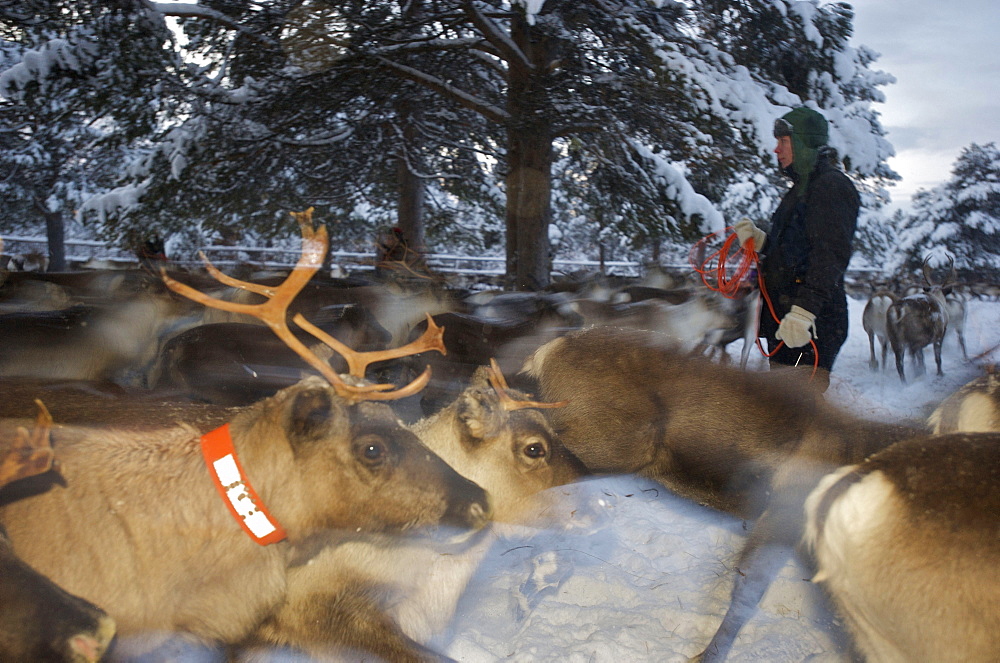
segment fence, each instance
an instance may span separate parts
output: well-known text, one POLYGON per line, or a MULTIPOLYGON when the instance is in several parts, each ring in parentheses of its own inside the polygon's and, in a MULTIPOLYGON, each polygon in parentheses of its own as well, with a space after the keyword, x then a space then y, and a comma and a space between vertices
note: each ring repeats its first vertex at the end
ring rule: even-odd
MULTIPOLYGON (((299 248, 283 248, 209 245, 202 248, 202 252, 218 267, 223 268, 248 263, 276 269, 295 267, 298 257, 299 248)), ((505 273, 505 257, 432 254, 425 255, 428 266, 437 273, 475 276, 499 276, 505 273)), ((107 246, 104 242, 92 240, 65 240, 67 265, 79 266, 89 262, 102 260, 118 263, 136 263, 135 255, 126 250, 107 246)), ((4 253, 8 255, 27 254, 34 252, 46 254, 48 241, 43 237, 4 236, 4 253)), ((370 271, 374 269, 374 252, 331 251, 331 261, 353 271, 370 271)), ((597 270, 602 267, 600 261, 554 259, 553 270, 559 272, 570 272, 580 270, 597 270)), ((641 272, 641 263, 629 261, 604 261, 603 266, 604 271, 626 276, 638 276, 641 272)), ((197 260, 172 260, 177 264, 185 266, 198 266, 197 260)), ((687 265, 676 268, 686 269, 687 265)))

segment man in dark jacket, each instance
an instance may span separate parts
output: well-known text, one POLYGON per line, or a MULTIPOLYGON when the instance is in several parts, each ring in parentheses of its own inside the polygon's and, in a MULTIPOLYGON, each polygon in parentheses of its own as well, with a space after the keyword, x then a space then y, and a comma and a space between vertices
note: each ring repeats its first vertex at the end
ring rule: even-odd
POLYGON ((782 172, 791 179, 793 186, 785 195, 771 219, 771 229, 767 234, 745 218, 734 226, 741 243, 753 236, 756 250, 762 252, 760 267, 765 288, 773 304, 778 321, 774 320, 765 305, 761 313, 759 334, 767 339, 771 352, 770 365, 812 366, 815 360, 810 339, 815 340, 818 356, 817 386, 825 392, 834 361, 848 334, 848 315, 844 276, 850 257, 860 204, 859 196, 852 182, 837 166, 836 151, 827 146, 828 128, 826 119, 815 110, 799 106, 775 122, 776 152, 782 172))

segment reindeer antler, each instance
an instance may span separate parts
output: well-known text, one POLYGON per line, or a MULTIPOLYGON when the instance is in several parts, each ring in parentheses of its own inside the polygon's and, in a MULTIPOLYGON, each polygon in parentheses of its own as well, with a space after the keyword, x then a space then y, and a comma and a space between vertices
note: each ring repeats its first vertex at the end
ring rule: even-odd
MULTIPOLYGON (((418 393, 430 379, 430 368, 405 387, 391 391, 392 385, 385 384, 363 385, 348 384, 325 362, 314 353, 292 333, 288 326, 287 311, 290 304, 321 266, 328 247, 328 237, 325 225, 314 230, 312 223, 312 207, 303 212, 291 213, 299 224, 303 239, 300 258, 288 278, 276 288, 243 281, 227 276, 213 266, 204 254, 200 253, 208 272, 222 283, 264 296, 268 300, 260 304, 246 304, 226 301, 210 296, 173 279, 161 267, 161 276, 167 287, 181 295, 206 306, 226 311, 250 315, 263 321, 282 340, 330 383, 338 394, 349 401, 370 400, 392 400, 418 393)), ((364 369, 370 363, 435 349, 444 353, 442 338, 443 328, 429 324, 425 335, 400 349, 379 352, 359 353, 323 332, 299 314, 293 319, 298 325, 344 357, 348 364, 352 376, 360 378, 364 376, 364 369)))
POLYGON ((941 283, 934 283, 932 271, 929 263, 932 256, 928 255, 924 257, 921 267, 925 281, 929 287, 939 287, 944 288, 954 284, 957 278, 957 270, 955 264, 955 259, 953 255, 949 254, 947 256, 949 273, 941 283))
POLYGON ((437 325, 429 314, 427 314, 427 330, 418 339, 398 348, 376 351, 353 351, 345 345, 311 323, 299 313, 292 319, 296 324, 339 353, 347 360, 349 374, 356 377, 363 378, 367 367, 371 363, 413 355, 432 350, 436 350, 442 354, 447 354, 443 341, 444 328, 437 325))
POLYGON ((488 378, 491 385, 496 392, 504 410, 509 411, 528 408, 555 408, 567 406, 568 401, 550 402, 525 401, 513 399, 508 392, 510 389, 495 358, 491 358, 488 370, 488 378))
POLYGON ((0 487, 15 480, 43 473, 51 469, 54 461, 54 452, 51 446, 51 430, 53 419, 41 400, 34 399, 39 409, 34 428, 30 433, 25 427, 18 427, 16 441, 12 449, 0 459, 0 487))

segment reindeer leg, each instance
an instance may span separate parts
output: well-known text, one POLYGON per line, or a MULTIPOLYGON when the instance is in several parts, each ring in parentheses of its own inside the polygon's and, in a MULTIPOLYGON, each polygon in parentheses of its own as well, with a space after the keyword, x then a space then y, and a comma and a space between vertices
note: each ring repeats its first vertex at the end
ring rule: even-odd
POLYGON ((781 527, 774 516, 765 511, 756 522, 740 555, 730 605, 717 631, 704 651, 692 660, 701 663, 721 663, 725 660, 742 626, 749 621, 756 611, 760 601, 773 580, 789 558, 792 544, 776 542, 775 536, 781 527))
POLYGON ((904 368, 904 352, 901 348, 897 348, 894 346, 895 361, 898 374, 902 383, 906 383, 904 368))
POLYGON ((785 463, 774 475, 770 502, 757 520, 740 555, 730 606, 719 628, 706 649, 694 660, 703 663, 721 663, 725 660, 741 628, 755 613, 763 596, 800 541, 804 525, 804 503, 807 496, 830 467, 825 464, 812 462, 807 459, 793 460, 785 463))
POLYGON ((943 339, 938 339, 933 344, 933 348, 937 371, 937 376, 943 376, 941 357, 943 341, 943 339))
POLYGON ((747 311, 744 323, 743 345, 741 353, 740 368, 745 370, 752 350, 756 343, 758 335, 759 319, 759 299, 760 295, 759 290, 754 289, 748 297, 747 306, 747 311))

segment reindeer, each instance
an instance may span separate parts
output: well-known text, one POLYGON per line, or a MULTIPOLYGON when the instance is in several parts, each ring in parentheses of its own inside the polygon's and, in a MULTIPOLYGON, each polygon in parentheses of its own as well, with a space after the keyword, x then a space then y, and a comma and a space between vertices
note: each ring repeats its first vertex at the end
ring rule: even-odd
POLYGON ((969 361, 966 345, 964 331, 967 314, 966 301, 966 296, 946 286, 943 290, 945 297, 945 307, 948 318, 948 327, 946 331, 953 331, 962 353, 963 359, 969 361))
MULTIPOLYGON (((387 533, 442 528, 442 535, 465 538, 483 526, 491 513, 485 492, 447 466, 402 425, 385 402, 417 393, 430 377, 426 373, 401 389, 362 381, 367 364, 441 346, 438 327, 413 345, 377 353, 354 353, 298 315, 295 322, 344 355, 351 373, 342 377, 302 345, 287 327, 287 308, 297 292, 320 267, 328 245, 325 227, 313 230, 308 213, 299 216, 304 245, 298 265, 279 288, 256 288, 268 300, 258 305, 224 303, 166 277, 168 287, 201 303, 258 316, 324 377, 311 377, 237 413, 229 423, 204 435, 183 423, 157 430, 56 429, 53 433, 60 451, 60 470, 26 479, 0 508, 0 518, 21 558, 71 592, 102 606, 117 622, 120 635, 113 655, 125 657, 153 648, 172 631, 199 642, 238 643, 284 600, 289 567, 308 560, 312 541, 336 531, 387 533)), ((238 283, 209 266, 214 275, 233 286, 238 283)))
POLYGON ((730 359, 725 347, 738 340, 743 340, 740 361, 740 367, 745 369, 751 352, 756 342, 758 325, 759 291, 751 279, 743 281, 731 297, 712 290, 706 290, 703 283, 683 288, 662 289, 643 285, 627 286, 618 290, 612 300, 616 304, 636 303, 649 300, 655 300, 676 306, 687 305, 688 309, 681 317, 695 334, 704 331, 700 343, 710 357, 718 356, 720 361, 726 362, 730 359), (701 316, 702 307, 721 314, 722 318, 701 316), (691 309, 691 301, 700 302, 702 306, 691 309), (699 326, 714 326, 719 327, 700 330, 699 326))
MULTIPOLYGON (((465 587, 496 538, 492 527, 465 545, 445 548, 420 539, 350 538, 327 546, 307 564, 290 571, 288 595, 280 610, 266 620, 254 636, 256 655, 264 645, 291 647, 306 651, 316 660, 326 660, 323 655, 348 647, 363 657, 367 652, 389 661, 439 661, 443 658, 425 647, 430 639, 449 623, 465 587)), ((564 405, 531 401, 527 395, 509 388, 496 362, 477 371, 470 386, 449 406, 410 427, 423 442, 463 475, 487 489, 494 509, 494 521, 523 522, 542 512, 537 494, 547 488, 568 483, 582 476, 586 468, 560 445, 547 421, 538 409, 564 405)))
POLYGON ((869 367, 874 371, 880 366, 875 353, 875 339, 878 338, 881 348, 881 364, 884 370, 887 365, 887 353, 890 346, 887 327, 887 310, 900 299, 888 290, 879 289, 873 292, 863 311, 862 318, 863 328, 868 335, 870 351, 869 367))
POLYGON ((125 384, 140 382, 147 367, 156 357, 162 338, 197 322, 190 304, 161 289, 161 292, 142 291, 131 293, 100 303, 77 303, 67 308, 54 311, 9 313, 0 316, 0 334, 6 341, 0 345, 0 377, 26 377, 68 380, 112 380, 125 384))
POLYGON ((749 619, 770 582, 801 537, 804 499, 824 474, 841 465, 857 462, 891 443, 923 432, 922 427, 865 421, 834 408, 813 393, 805 379, 808 372, 798 369, 764 373, 750 372, 683 355, 661 345, 651 333, 609 328, 597 328, 569 334, 540 347, 527 361, 522 372, 537 381, 539 397, 547 401, 568 400, 566 407, 546 411, 561 441, 593 472, 635 473, 658 481, 679 495, 711 507, 756 520, 739 559, 730 609, 702 657, 703 661, 723 661, 742 625, 749 619))
POLYGON ((997 661, 1000 645, 1000 521, 1000 434, 959 433, 901 441, 869 457, 863 463, 846 466, 824 477, 806 501, 806 544, 815 557, 817 572, 813 579, 828 591, 851 632, 858 650, 868 661, 881 663, 997 661))
MULTIPOLYGON (((543 307, 535 311, 528 311, 514 318, 499 319, 460 313, 443 313, 432 316, 433 322, 444 328, 444 342, 449 354, 429 353, 408 359, 407 371, 418 373, 429 365, 433 370, 433 379, 421 393, 420 405, 423 416, 430 416, 455 400, 463 391, 476 371, 493 357, 499 362, 501 370, 511 373, 517 370, 531 352, 544 343, 580 325, 573 315, 566 315, 552 308, 543 307)), ((427 322, 421 322, 411 330, 410 339, 424 333, 427 322)))
MULTIPOLYGON (((49 579, 33 569, 15 554, 5 533, 0 526, 0 651, 0 661, 56 661, 68 663, 94 663, 102 657, 115 633, 115 623, 106 613, 86 600, 68 593, 49 579)), ((54 455, 50 438, 52 418, 41 401, 36 401, 39 411, 33 429, 17 426, 14 444, 0 455, 0 489, 10 483, 47 472, 53 467, 54 455)))
POLYGON ((240 408, 190 401, 180 396, 145 390, 127 390, 113 383, 82 381, 56 381, 8 378, 0 380, 0 420, 18 418, 39 398, 45 401, 55 420, 68 427, 108 427, 126 431, 153 431, 169 428, 182 421, 202 434, 224 425, 240 412, 240 408))
POLYGON ((560 310, 567 314, 579 315, 581 327, 623 327, 657 332, 656 336, 662 343, 694 353, 704 352, 713 346, 718 347, 734 321, 721 297, 717 299, 710 294, 695 292, 685 302, 673 304, 663 299, 651 298, 633 303, 614 303, 589 300, 576 300, 563 305, 560 310))
MULTIPOLYGON (((336 280, 313 280, 303 286, 302 296, 290 305, 289 312, 291 316, 302 314, 312 320, 323 314, 323 309, 335 306, 357 306, 365 310, 390 336, 390 345, 405 345, 410 329, 429 314, 433 315, 454 310, 459 307, 452 292, 432 282, 414 282, 392 281, 375 285, 358 285, 336 280)), ((219 294, 219 298, 236 303, 253 304, 262 301, 258 293, 252 289, 234 286, 219 294)), ((215 309, 206 313, 205 323, 230 322, 261 323, 252 317, 230 310, 215 309)), ((271 278, 255 281, 256 286, 262 288, 272 287, 281 280, 271 278)))
POLYGON ((1000 376, 994 369, 966 384, 940 404, 933 412, 928 420, 928 425, 932 432, 938 434, 958 432, 1000 432, 1000 376))
MULTIPOLYGON (((148 379, 152 388, 163 391, 175 390, 189 397, 223 405, 247 405, 269 396, 313 372, 300 356, 275 335, 262 335, 260 326, 237 322, 220 322, 199 325, 174 335, 164 343, 157 362, 148 379)), ((367 310, 357 305, 336 307, 337 311, 324 311, 329 319, 317 326, 351 347, 362 351, 381 350, 388 347, 388 332, 379 325, 367 310)), ((337 370, 346 370, 346 365, 341 358, 304 331, 292 332, 315 353, 329 359, 337 370)))
POLYGON ((943 341, 948 325, 948 312, 943 289, 954 281, 955 272, 954 261, 951 262, 951 275, 941 284, 934 283, 926 257, 922 266, 924 278, 927 284, 924 292, 911 294, 901 298, 889 306, 886 313, 887 334, 895 356, 897 371, 902 382, 906 382, 903 364, 905 354, 910 353, 919 376, 925 372, 924 357, 924 347, 932 344, 938 375, 943 375, 941 364, 941 353, 943 341))

